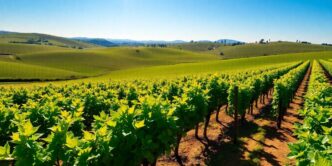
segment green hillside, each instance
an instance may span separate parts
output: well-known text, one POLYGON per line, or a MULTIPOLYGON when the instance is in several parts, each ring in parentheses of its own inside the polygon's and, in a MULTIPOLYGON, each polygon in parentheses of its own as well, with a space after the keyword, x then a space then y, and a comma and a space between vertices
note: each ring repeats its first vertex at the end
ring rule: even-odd
MULTIPOLYGON (((187 51, 182 51, 177 49, 161 48, 152 48, 138 47, 132 48, 128 47, 106 48, 84 49, 85 50, 71 49, 59 49, 55 47, 49 50, 44 48, 46 46, 35 46, 43 48, 35 53, 8 55, 0 55, 0 62, 14 63, 16 65, 31 65, 35 67, 42 67, 59 71, 46 72, 45 74, 40 74, 32 73, 36 70, 25 70, 26 77, 35 76, 39 75, 41 79, 52 77, 56 77, 59 78, 63 73, 63 78, 67 79, 68 75, 73 76, 93 76, 105 74, 111 71, 133 68, 183 63, 207 61, 212 60, 216 60, 220 57, 214 55, 206 54, 200 54, 187 51), (65 74, 63 71, 70 72, 65 74), (41 50, 45 49, 45 51, 41 50)), ((19 69, 24 70, 24 67, 15 69, 15 72, 8 70, 8 67, 0 66, 0 70, 2 70, 4 76, 13 76, 10 78, 19 78, 25 76, 19 69)), ((17 53, 25 52, 22 46, 20 52, 17 48, 17 53)), ((36 51, 30 50, 30 51, 34 52, 36 51)))
POLYGON ((70 71, 63 70, 46 67, 37 66, 19 63, 11 62, 4 62, 0 61, 0 67, 1 65, 0 72, 0 80, 28 80, 32 79, 39 80, 66 79, 70 79, 79 78, 83 76, 81 74, 70 71))
MULTIPOLYGON (((178 64, 172 65, 166 65, 147 67, 128 69, 110 72, 109 74, 101 76, 82 79, 65 81, 55 82, 52 84, 59 84, 57 85, 65 84, 85 82, 87 81, 91 82, 95 82, 115 80, 120 80, 147 79, 174 78, 181 76, 189 75, 193 75, 201 73, 226 72, 230 72, 247 70, 251 68, 255 68, 259 67, 291 62, 318 59, 332 59, 332 51, 328 51, 326 52, 314 52, 306 53, 286 54, 266 56, 247 58, 234 59, 224 60, 218 60, 195 63, 178 64)), ((22 84, 10 85, 3 85, 6 86, 18 86, 16 87, 24 86, 28 87, 37 85, 40 86, 50 84, 48 83, 20 83, 22 84)))
POLYGON ((172 47, 180 49, 198 52, 207 53, 218 55, 225 59, 241 58, 248 57, 262 56, 282 54, 291 53, 309 52, 324 51, 332 51, 332 46, 325 46, 313 44, 305 44, 289 42, 272 42, 267 44, 250 44, 231 46, 225 46, 221 44, 215 43, 190 43, 174 45, 172 47))
POLYGON ((83 42, 55 36, 45 34, 31 33, 11 33, 7 34, 0 34, 0 43, 7 43, 24 44, 43 45, 54 46, 70 48, 75 48, 80 49, 85 48, 96 47, 96 45, 91 44, 83 42))
POLYGON ((164 66, 158 66, 146 68, 124 70, 111 72, 110 74, 104 76, 93 78, 89 78, 86 80, 94 80, 96 81, 113 79, 114 80, 142 79, 148 79, 168 77, 175 77, 183 75, 212 72, 227 72, 239 70, 245 70, 261 66, 271 65, 279 63, 285 63, 297 61, 301 61, 317 59, 332 59, 332 51, 327 51, 325 52, 318 52, 302 53, 286 54, 266 56, 247 58, 234 59, 214 61, 204 62, 198 63, 180 64, 164 66))
POLYGON ((210 42, 195 42, 193 43, 186 43, 171 45, 170 47, 176 48, 179 49, 191 51, 198 52, 204 52, 211 51, 211 49, 216 49, 223 46, 223 44, 210 42))
POLYGON ((62 79, 108 75, 91 79, 95 80, 102 79, 124 79, 166 76, 190 74, 199 72, 224 71, 245 68, 272 63, 294 61, 314 57, 312 55, 332 58, 329 52, 312 52, 315 51, 332 50, 332 46, 313 45, 287 42, 263 44, 250 44, 234 46, 226 46, 215 43, 192 43, 173 45, 166 48, 138 47, 116 47, 110 48, 100 47, 96 47, 92 45, 59 37, 40 34, 26 34, 6 34, 0 35, 0 61, 2 64, 0 67, 0 79, 4 80, 11 79, 16 80, 30 78, 39 79, 43 80, 53 78, 62 79), (24 41, 32 37, 39 39, 46 40, 55 44, 50 45, 46 44, 34 44, 12 43, 12 41, 24 41), (222 59, 233 59, 231 58, 245 58, 231 61, 219 61, 222 59), (245 57, 263 56, 261 55, 270 55, 247 60, 245 57), (311 52, 313 53, 290 54, 286 54, 296 52, 311 52), (272 54, 284 54, 286 55, 271 56, 272 54), (78 47, 83 47, 88 49, 78 49, 78 47), (224 54, 220 56, 220 51, 224 54), (71 45, 76 47, 67 47, 71 45))
POLYGON ((73 50, 69 48, 51 46, 43 45, 26 44, 22 44, 4 43, 0 43, 0 55, 6 55, 8 54, 12 55, 21 54, 33 53, 44 52, 56 51, 60 51, 73 50))
POLYGON ((118 48, 99 49, 87 50, 75 50, 44 53, 39 53, 19 55, 18 57, 25 63, 43 66, 56 68, 68 70, 77 72, 89 75, 94 75, 103 74, 110 71, 130 68, 137 67, 160 65, 173 64, 188 62, 193 62, 217 59, 219 57, 212 55, 203 55, 190 52, 172 49, 150 48, 134 48, 120 47, 118 48))

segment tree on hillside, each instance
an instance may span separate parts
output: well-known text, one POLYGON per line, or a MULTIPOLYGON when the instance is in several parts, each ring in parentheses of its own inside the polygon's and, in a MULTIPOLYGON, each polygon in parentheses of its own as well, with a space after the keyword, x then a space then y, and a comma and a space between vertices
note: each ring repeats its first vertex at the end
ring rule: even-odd
POLYGON ((26 40, 28 41, 25 43, 30 44, 34 44, 35 43, 34 39, 30 38, 26 40))
POLYGON ((303 44, 311 44, 311 42, 305 41, 300 42, 303 44))
POLYGON ((261 39, 259 42, 259 44, 265 44, 264 39, 261 39))
POLYGON ((324 46, 332 46, 332 44, 324 43, 321 44, 324 46))

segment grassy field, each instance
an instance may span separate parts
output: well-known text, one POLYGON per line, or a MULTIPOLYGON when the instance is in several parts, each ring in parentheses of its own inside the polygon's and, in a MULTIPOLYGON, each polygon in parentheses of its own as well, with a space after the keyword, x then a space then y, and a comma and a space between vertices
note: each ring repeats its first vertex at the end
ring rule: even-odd
POLYGON ((64 38, 41 34, 33 34, 16 33, 0 35, 0 81, 6 81, 10 80, 15 81, 31 79, 49 80, 50 79, 62 79, 66 80, 71 78, 94 77, 87 80, 129 79, 144 78, 152 78, 167 77, 205 72, 227 71, 245 69, 252 67, 277 63, 282 63, 299 60, 312 59, 316 56, 325 59, 332 58, 331 52, 324 52, 324 50, 332 50, 331 46, 312 45, 286 42, 263 44, 250 44, 234 46, 225 46, 215 43, 193 43, 174 45, 167 48, 135 47, 115 47, 109 48, 101 47, 97 47, 93 45, 64 38), (13 41, 20 42, 24 42, 32 38, 35 40, 45 40, 53 45, 44 44, 34 44, 10 43, 13 41), (287 54, 284 53, 309 52, 311 53, 287 54), (261 57, 247 59, 242 57, 255 57, 256 55, 261 57), (230 58, 235 60, 220 60, 230 58), (273 54, 285 54, 283 55, 271 55, 273 54), (222 51, 224 55, 219 55, 222 51), (76 48, 81 46, 83 49, 76 48))
POLYGON ((291 53, 311 52, 324 51, 332 51, 332 46, 325 46, 313 44, 305 44, 289 42, 272 42, 268 44, 249 44, 233 46, 225 46, 221 44, 215 43, 192 43, 180 44, 172 46, 172 47, 184 50, 194 51, 197 52, 208 53, 216 55, 220 55, 221 51, 223 53, 222 58, 227 59, 240 58, 249 57, 262 56, 282 54, 291 53))
POLYGON ((162 65, 182 63, 193 62, 218 59, 218 57, 213 55, 206 54, 200 54, 184 51, 173 49, 149 48, 138 48, 120 47, 115 48, 97 49, 72 51, 52 52, 48 53, 26 54, 19 56, 24 63, 57 68, 62 69, 78 72, 88 75, 94 75, 103 74, 111 71, 125 69, 138 67, 162 65))
MULTIPOLYGON (((103 76, 74 80, 54 82, 51 83, 57 85, 85 82, 118 81, 140 79, 149 79, 147 80, 166 78, 175 78, 180 76, 200 74, 200 73, 233 72, 248 70, 248 69, 277 64, 293 62, 297 61, 301 61, 317 59, 332 59, 332 51, 327 51, 325 52, 314 52, 306 53, 286 54, 266 56, 247 58, 234 59, 224 60, 216 60, 197 63, 192 63, 169 65, 155 66, 149 67, 145 67, 115 71, 103 76)), ((47 83, 24 83, 12 85, 5 84, 4 86, 8 87, 11 86, 18 87, 22 86, 27 87, 48 85, 50 83, 46 82, 47 83)))
POLYGON ((332 58, 332 51, 327 51, 323 52, 296 53, 292 54, 285 54, 266 56, 247 58, 234 59, 215 61, 204 62, 200 63, 180 64, 164 66, 160 66, 145 68, 124 70, 111 72, 110 74, 104 76, 92 78, 88 78, 87 80, 104 80, 111 79, 116 80, 141 79, 139 78, 147 79, 167 77, 175 77, 189 74, 221 72, 226 72, 240 70, 244 70, 256 67, 276 64, 279 63, 285 63, 297 61, 301 61, 317 59, 328 59, 332 58))
POLYGON ((69 39, 61 37, 54 36, 45 34, 31 33, 10 33, 8 34, 0 34, 0 43, 25 43, 29 41, 27 40, 33 41, 40 44, 41 45, 47 45, 56 46, 73 48, 73 47, 77 48, 82 47, 80 48, 85 48, 96 47, 96 45, 94 45, 69 39), (39 40, 41 40, 40 42, 36 42, 39 40))
POLYGON ((1 62, 0 60, 0 67, 1 65, 0 72, 0 80, 25 80, 36 79, 34 80, 41 79, 71 79, 80 77, 84 76, 79 73, 58 69, 46 67, 37 66, 33 65, 19 63, 13 62, 1 62))
POLYGON ((73 49, 61 47, 51 46, 43 45, 25 44, 4 43, 0 43, 0 55, 6 55, 8 54, 12 55, 23 54, 36 53, 45 52, 60 51, 73 50, 73 49))
MULTIPOLYGON (((25 78, 24 76, 30 77, 31 75, 35 76, 39 75, 41 79, 57 77, 58 78, 65 71, 70 73, 70 75, 77 76, 95 76, 107 73, 111 71, 133 68, 183 63, 198 62, 220 59, 219 57, 211 54, 202 54, 179 50, 178 49, 162 48, 155 48, 137 47, 133 48, 129 47, 103 48, 85 49, 81 50, 75 49, 66 49, 57 47, 43 46, 32 46, 33 48, 40 47, 41 49, 36 48, 36 52, 24 54, 2 55, 0 57, 0 62, 10 62, 16 64, 28 65, 36 67, 43 67, 51 69, 54 69, 54 72, 46 72, 45 74, 36 74, 34 70, 26 70, 22 71, 18 70, 13 71, 4 66, 1 67, 2 73, 6 78, 9 76, 14 79, 22 77, 25 78), (55 71, 62 71, 58 73, 55 71)), ((31 45, 20 47, 22 53, 25 48, 27 50, 34 51, 27 48, 31 45)), ((68 78, 68 74, 64 74, 62 78, 66 79, 68 78)), ((15 50, 14 47, 11 49, 15 50)))

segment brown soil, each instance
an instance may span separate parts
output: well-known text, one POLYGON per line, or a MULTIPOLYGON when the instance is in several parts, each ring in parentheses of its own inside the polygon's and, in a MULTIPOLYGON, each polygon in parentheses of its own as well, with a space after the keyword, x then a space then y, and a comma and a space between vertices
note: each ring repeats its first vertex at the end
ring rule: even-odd
POLYGON ((297 138, 293 135, 294 127, 294 123, 300 123, 302 118, 299 116, 298 111, 303 107, 304 101, 304 96, 306 92, 309 80, 310 70, 308 70, 305 77, 299 87, 292 102, 285 115, 282 124, 281 129, 275 131, 276 122, 269 123, 268 127, 266 125, 267 131, 266 138, 264 144, 264 153, 269 154, 269 156, 262 156, 261 161, 261 165, 295 165, 294 160, 288 160, 287 156, 289 152, 288 143, 295 142, 297 138))
MULTIPOLYGON (((182 138, 179 149, 179 154, 182 158, 183 164, 186 165, 205 165, 204 163, 208 156, 207 155, 207 151, 208 147, 206 142, 202 141, 196 139, 194 134, 195 130, 190 130, 184 138, 182 138)), ((234 119, 226 114, 224 110, 225 110, 225 106, 224 105, 221 109, 221 113, 220 111, 219 120, 223 123, 221 124, 218 123, 215 118, 216 114, 214 113, 211 117, 210 123, 208 129, 208 136, 211 141, 217 141, 221 140, 220 136, 227 136, 224 134, 227 130, 227 129, 234 119)), ((170 155, 161 157, 156 164, 161 166, 166 165, 168 165, 166 166, 173 165, 175 166, 180 165, 178 163, 173 156, 173 154, 170 155)), ((200 138, 203 138, 203 129, 204 125, 202 123, 200 126, 199 134, 200 138)))
MULTIPOLYGON (((234 131, 232 128, 233 118, 225 113, 225 106, 221 108, 219 119, 222 123, 218 123, 215 118, 215 114, 212 115, 208 129, 208 137, 210 141, 209 143, 201 140, 197 140, 194 135, 194 130, 189 131, 185 137, 181 141, 179 149, 179 154, 182 158, 183 165, 227 165, 231 166, 246 165, 294 165, 294 161, 290 161, 287 157, 289 150, 287 144, 296 140, 293 134, 294 124, 301 121, 298 115, 297 110, 301 109, 304 101, 303 96, 305 93, 308 82, 309 74, 309 70, 297 91, 294 99, 287 111, 282 122, 282 129, 276 130, 276 123, 274 118, 270 118, 269 114, 271 107, 272 95, 268 95, 264 100, 264 103, 258 102, 257 107, 254 107, 253 115, 247 114, 245 124, 239 126, 238 144, 234 145, 232 140, 232 136, 234 131), (253 155, 259 161, 254 161, 252 157, 253 155), (263 138, 260 138, 263 129, 263 138)), ((179 165, 171 152, 171 154, 163 156, 157 161, 157 165, 162 166, 167 165, 179 165)), ((200 138, 203 138, 203 124, 201 124, 199 132, 200 138)))

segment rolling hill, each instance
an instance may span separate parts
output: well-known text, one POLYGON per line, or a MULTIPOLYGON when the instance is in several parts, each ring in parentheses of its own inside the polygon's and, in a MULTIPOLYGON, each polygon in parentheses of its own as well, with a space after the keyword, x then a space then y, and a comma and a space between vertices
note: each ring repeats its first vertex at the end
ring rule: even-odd
MULTIPOLYGON (((246 57, 264 56, 258 58, 269 60, 287 62, 285 59, 292 60, 293 53, 304 52, 314 52, 311 54, 303 54, 310 57, 312 54, 319 55, 325 55, 330 58, 330 53, 321 51, 332 50, 332 46, 327 46, 286 42, 277 42, 266 44, 250 44, 231 46, 218 43, 206 42, 172 44, 165 48, 136 46, 126 47, 99 47, 93 44, 55 36, 40 34, 11 33, 0 34, 0 80, 41 79, 39 80, 52 79, 64 79, 88 77, 97 77, 101 75, 108 75, 100 78, 135 78, 143 76, 178 75, 189 73, 202 72, 206 71, 227 70, 235 67, 237 69, 246 66, 246 57), (232 61, 219 61, 222 59, 233 59, 235 58, 244 58, 244 60, 238 60, 236 64, 228 63, 232 61), (40 44, 30 44, 24 43, 33 38, 34 42, 39 40, 40 44), (271 56, 275 54, 286 54, 281 56, 271 56), (279 57, 280 59, 273 59, 273 57, 279 57)), ((265 64, 268 62, 256 63, 256 65, 265 64)), ((293 60, 299 60, 298 57, 293 60)))
POLYGON ((102 38, 88 38, 82 37, 79 37, 75 38, 71 38, 77 41, 79 41, 92 44, 95 45, 103 46, 107 47, 111 47, 118 46, 118 44, 114 43, 102 38))
POLYGON ((27 64, 18 63, 14 62, 10 62, 0 61, 0 80, 5 81, 39 81, 48 80, 69 79, 82 78, 83 76, 82 74, 70 71, 59 69, 47 67, 38 66, 27 64))
POLYGON ((9 31, 4 31, 0 30, 0 34, 7 34, 14 33, 9 31))
MULTIPOLYGON (((36 46, 36 52, 31 52, 23 54, 25 47, 19 47, 21 51, 8 49, 11 53, 15 52, 18 54, 12 55, 0 55, 0 62, 7 63, 11 63, 10 66, 17 66, 22 65, 21 69, 29 78, 30 75, 37 76, 38 74, 33 73, 37 70, 25 70, 23 66, 27 65, 35 67, 45 68, 55 70, 44 74, 40 74, 40 79, 51 78, 55 77, 58 78, 62 73, 64 79, 68 79, 68 76, 75 78, 85 76, 95 76, 107 73, 116 70, 120 70, 132 68, 175 64, 182 63, 197 62, 213 60, 218 60, 220 57, 209 54, 201 54, 169 48, 157 48, 135 47, 126 47, 104 48, 85 49, 81 50, 77 49, 71 49, 55 47, 36 46), (39 47, 44 48, 44 51, 38 50, 39 47), (29 74, 29 71, 33 72, 29 74)), ((1 74, 4 76, 11 76, 11 78, 15 79, 25 76, 16 69, 14 71, 7 69, 11 67, 0 66, 1 74)))
POLYGON ((74 50, 70 48, 52 46, 44 45, 25 44, 4 43, 0 43, 0 55, 13 55, 22 54, 33 53, 46 52, 59 51, 74 50))
MULTIPOLYGON (((208 61, 196 63, 186 63, 170 65, 164 65, 126 69, 121 70, 113 71, 108 74, 96 77, 93 77, 75 80, 61 81, 51 83, 54 85, 60 85, 65 84, 87 82, 116 81, 123 81, 139 79, 150 80, 161 79, 165 78, 170 79, 184 76, 189 75, 193 75, 203 73, 226 72, 236 72, 250 69, 259 67, 292 62, 299 61, 311 60, 316 59, 332 59, 332 51, 323 51, 321 52, 297 53, 255 57, 247 58, 220 60, 208 61)), ((48 83, 21 83, 14 85, 5 85, 3 86, 27 87, 36 86, 34 85, 42 86, 50 84, 48 83)))
POLYGON ((249 44, 230 46, 226 46, 219 43, 215 43, 207 42, 205 43, 192 43, 180 44, 172 46, 174 48, 185 50, 211 54, 219 55, 224 59, 242 58, 247 57, 263 56, 272 55, 291 53, 309 52, 322 51, 332 51, 332 46, 327 46, 312 44, 307 44, 288 42, 274 42, 267 44, 249 44))
POLYGON ((237 40, 229 39, 220 39, 216 41, 215 42, 215 43, 219 43, 227 45, 237 44, 241 43, 239 44, 243 44, 245 43, 237 40))
POLYGON ((173 49, 161 48, 146 48, 142 47, 138 48, 122 47, 116 47, 118 48, 101 49, 79 50, 60 51, 54 52, 26 54, 17 56, 25 63, 36 65, 56 68, 73 71, 89 75, 96 75, 103 74, 110 71, 138 67, 160 65, 194 62, 219 59, 217 56, 211 55, 200 54, 173 49))
POLYGON ((62 37, 59 37, 45 34, 33 33, 23 33, 12 32, 8 33, 1 33, 0 36, 0 43, 14 43, 19 44, 38 45, 42 45, 55 46, 69 48, 75 48, 79 49, 86 48, 97 47, 97 45, 92 44, 74 40, 62 37))
POLYGON ((231 72, 239 70, 247 70, 251 68, 276 64, 281 63, 286 63, 298 61, 303 61, 317 59, 332 59, 332 51, 323 51, 321 52, 295 53, 289 54, 285 54, 266 56, 255 57, 247 58, 233 59, 195 63, 180 64, 172 65, 156 66, 145 68, 133 69, 129 69, 117 71, 114 71, 109 74, 100 77, 90 78, 84 80, 92 80, 96 81, 107 80, 111 79, 114 80, 120 80, 143 79, 150 79, 169 78, 195 74, 202 73, 225 72, 231 72))
POLYGON ((156 44, 170 44, 168 45, 176 44, 187 43, 186 41, 178 40, 171 41, 157 40, 139 40, 121 39, 112 39, 96 38, 78 37, 74 37, 76 38, 72 38, 72 39, 89 43, 107 47, 118 46, 140 46, 156 44))

